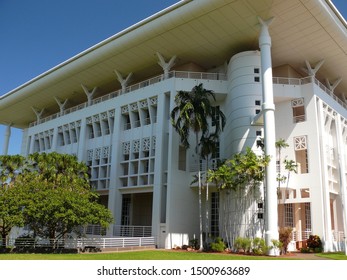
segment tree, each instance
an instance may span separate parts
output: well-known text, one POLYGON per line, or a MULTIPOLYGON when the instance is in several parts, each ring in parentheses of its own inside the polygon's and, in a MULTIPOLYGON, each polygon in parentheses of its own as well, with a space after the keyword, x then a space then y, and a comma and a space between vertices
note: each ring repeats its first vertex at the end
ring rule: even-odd
MULTIPOLYGON (((206 160, 206 168, 205 173, 207 177, 207 175, 209 167, 209 162, 210 156, 211 156, 216 153, 217 149, 217 143, 219 139, 217 138, 215 134, 211 134, 213 135, 204 136, 204 135, 201 137, 199 145, 201 146, 200 151, 200 155, 202 159, 206 160)), ((209 199, 209 183, 206 179, 206 189, 205 210, 205 216, 206 222, 205 226, 206 238, 206 243, 208 242, 209 234, 209 213, 208 209, 209 209, 208 205, 209 199)))
POLYGON ((22 200, 24 221, 33 231, 35 236, 39 236, 44 238, 57 239, 62 237, 66 234, 75 231, 79 226, 83 226, 89 224, 99 224, 105 227, 112 223, 113 219, 109 210, 98 202, 98 195, 92 191, 89 183, 88 170, 87 166, 83 162, 78 162, 75 156, 55 153, 49 153, 35 154, 28 156, 33 163, 34 168, 32 172, 20 176, 16 183, 16 189, 23 194, 22 200))
POLYGON ((252 148, 247 147, 244 153, 240 153, 234 154, 232 158, 228 160, 217 168, 216 170, 209 170, 208 177, 208 182, 215 182, 219 189, 222 190, 227 189, 235 191, 239 189, 243 188, 247 186, 251 186, 255 187, 262 183, 265 175, 265 168, 269 162, 269 157, 264 155, 257 155, 250 149, 252 148))
MULTIPOLYGON (((176 105, 171 112, 171 123, 179 135, 181 143, 186 149, 190 148, 189 138, 191 130, 195 135, 196 144, 195 147, 195 151, 196 155, 199 155, 199 135, 205 136, 211 133, 217 136, 225 124, 225 116, 220 110, 216 111, 213 108, 211 101, 215 101, 215 95, 213 91, 204 89, 203 84, 199 84, 190 91, 179 91, 175 97, 175 103, 176 105), (209 119, 212 119, 217 121, 213 132, 210 132, 210 128, 209 119)), ((200 157, 198 163, 199 205, 200 240, 200 250, 203 249, 202 224, 201 195, 201 185, 200 162, 200 157)))
MULTIPOLYGON (((248 188, 254 189, 263 182, 265 174, 265 168, 269 162, 269 156, 263 155, 256 155, 248 146, 245 152, 234 154, 232 158, 226 161, 215 170, 209 170, 208 175, 208 182, 214 182, 220 191, 226 190, 227 191, 240 192, 248 188)), ((224 226, 225 234, 228 244, 231 244, 229 230, 227 225, 230 217, 225 217, 224 226)), ((228 209, 224 209, 225 213, 229 212, 228 209)), ((241 211, 241 203, 239 208, 241 211)))
POLYGON ((15 184, 17 177, 28 167, 28 163, 24 157, 17 155, 1 155, 0 158, 0 224, 1 246, 6 247, 6 238, 9 233, 14 226, 23 226, 23 218, 21 210, 20 197, 19 193, 15 192, 13 188, 15 184))
POLYGON ((108 226, 113 220, 111 213, 107 208, 98 203, 98 195, 91 188, 89 183, 88 168, 84 163, 78 162, 76 156, 54 153, 37 153, 29 155, 27 159, 19 156, 8 156, 1 161, 1 178, 2 186, 0 194, 0 220, 3 226, 2 236, 6 237, 13 226, 17 226, 28 225, 36 236, 53 239, 58 239, 82 226, 89 224, 99 224, 104 227, 108 226))
POLYGON ((2 187, 0 189, 0 224, 1 244, 2 248, 6 246, 6 239, 8 235, 14 226, 24 226, 24 221, 22 213, 22 208, 20 204, 20 195, 16 192, 14 188, 2 187))

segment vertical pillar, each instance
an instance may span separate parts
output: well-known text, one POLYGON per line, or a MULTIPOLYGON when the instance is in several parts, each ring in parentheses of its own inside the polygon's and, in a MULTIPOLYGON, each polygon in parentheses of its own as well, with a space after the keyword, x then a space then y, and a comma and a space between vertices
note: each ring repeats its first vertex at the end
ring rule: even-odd
POLYGON ((164 79, 167 79, 169 75, 169 72, 173 65, 175 64, 176 56, 174 56, 168 61, 170 62, 166 62, 164 58, 161 54, 157 52, 157 55, 159 60, 158 64, 163 68, 164 74, 164 79))
POLYGON ((62 102, 61 100, 56 97, 53 98, 56 100, 56 101, 60 109, 60 116, 63 116, 64 114, 65 107, 67 103, 68 99, 66 99, 66 100, 62 102))
POLYGON ((306 60, 305 62, 307 69, 307 73, 308 73, 310 77, 315 77, 316 74, 321 67, 324 63, 326 61, 322 60, 319 62, 312 68, 311 64, 306 60))
POLYGON ((45 109, 41 109, 39 112, 39 109, 32 107, 32 109, 34 112, 37 118, 37 124, 40 124, 41 122, 41 118, 43 114, 44 110, 45 109))
MULTIPOLYGON (((344 235, 346 238, 347 234, 347 202, 346 179, 346 165, 345 161, 346 157, 346 148, 345 139, 346 135, 343 131, 341 119, 341 118, 338 114, 336 121, 336 128, 338 155, 339 164, 340 184, 340 193, 342 209, 342 215, 344 231, 344 235)), ((347 255, 347 246, 346 239, 345 237, 344 243, 345 255, 347 255)))
MULTIPOLYGON (((321 203, 322 227, 324 246, 324 251, 327 252, 332 251, 332 240, 333 240, 331 228, 330 196, 328 176, 327 163, 326 154, 327 156, 326 143, 326 127, 330 127, 331 123, 331 119, 326 119, 324 112, 324 107, 322 99, 318 99, 317 106, 318 106, 319 128, 319 135, 321 154, 321 169, 322 173, 321 190, 321 197, 322 195, 321 203)), ((331 118, 330 115, 326 117, 331 118)))
POLYGON ((334 93, 335 89, 339 84, 342 80, 342 78, 338 78, 334 83, 331 83, 327 77, 326 80, 326 84, 329 90, 333 93, 334 93))
POLYGON ((3 155, 7 155, 8 153, 9 142, 11 134, 11 124, 8 124, 5 129, 4 141, 3 150, 3 155))
POLYGON ((117 78, 120 83, 122 87, 122 93, 123 95, 126 91, 126 88, 129 82, 131 77, 132 77, 133 73, 129 73, 127 77, 124 79, 120 72, 116 70, 114 70, 114 71, 117 76, 117 78))
POLYGON ((81 85, 81 86, 83 89, 87 97, 88 102, 88 106, 91 106, 92 104, 93 95, 95 94, 97 87, 93 87, 95 88, 91 91, 89 91, 87 87, 82 84, 81 85))
MULTIPOLYGON (((259 18, 261 25, 261 30, 259 38, 259 45, 261 52, 261 63, 263 99, 262 109, 264 118, 264 134, 265 154, 270 157, 270 162, 266 169, 265 182, 266 189, 265 202, 265 240, 267 246, 271 246, 273 239, 278 240, 279 235, 278 232, 278 220, 277 197, 276 172, 275 123, 275 118, 274 114, 275 108, 273 98, 272 64, 271 55, 271 39, 268 28, 274 18, 266 21, 259 18)), ((268 253, 270 255, 276 255, 275 249, 271 249, 268 253)))

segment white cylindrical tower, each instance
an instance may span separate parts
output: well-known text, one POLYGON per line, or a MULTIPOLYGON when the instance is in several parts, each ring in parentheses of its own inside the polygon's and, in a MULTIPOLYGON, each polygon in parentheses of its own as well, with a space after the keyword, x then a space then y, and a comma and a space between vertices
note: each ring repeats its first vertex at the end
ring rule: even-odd
MULTIPOLYGON (((231 158, 234 154, 242 152, 248 147, 257 153, 262 153, 261 148, 257 148, 257 142, 262 137, 263 129, 262 124, 254 125, 254 119, 261 112, 262 94, 260 60, 260 55, 259 51, 246 51, 234 55, 230 60, 228 67, 228 93, 223 108, 227 121, 223 134, 224 147, 222 156, 226 158, 231 158)), ((228 241, 233 245, 233 241, 239 237, 249 237, 247 238, 261 237, 263 229, 264 221, 261 216, 262 210, 258 208, 262 203, 263 195, 262 188, 256 188, 250 186, 244 189, 221 192, 221 202, 226 210, 221 213, 221 226, 226 230, 224 238, 230 237, 228 241)))
POLYGON ((255 126, 251 124, 256 115, 261 112, 262 94, 262 89, 260 73, 261 73, 260 64, 260 55, 259 51, 246 51, 233 56, 230 60, 228 68, 228 79, 229 83, 228 88, 228 93, 224 110, 228 121, 225 128, 226 150, 226 156, 228 158, 234 154, 245 150, 246 147, 250 147, 254 150, 257 150, 256 144, 262 135, 262 126, 255 126))

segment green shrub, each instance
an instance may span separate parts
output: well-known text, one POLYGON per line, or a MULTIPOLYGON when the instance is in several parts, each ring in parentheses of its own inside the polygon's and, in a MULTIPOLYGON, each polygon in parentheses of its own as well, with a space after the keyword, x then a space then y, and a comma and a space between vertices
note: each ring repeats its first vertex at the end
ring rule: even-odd
POLYGON ((239 237, 235 239, 234 244, 234 248, 235 248, 237 252, 238 250, 240 253, 241 249, 244 253, 246 253, 250 252, 252 243, 251 239, 247 238, 239 237))
POLYGON ((274 239, 271 240, 272 244, 272 248, 279 249, 280 249, 280 251, 283 246, 282 242, 278 240, 274 239))
POLYGON ((265 240, 261 238, 257 237, 253 239, 252 246, 252 252, 257 255, 262 255, 267 253, 268 248, 265 243, 265 240))
POLYGON ((223 252, 226 248, 226 246, 222 238, 218 237, 217 237, 214 242, 213 241, 210 245, 211 250, 217 252, 223 252))

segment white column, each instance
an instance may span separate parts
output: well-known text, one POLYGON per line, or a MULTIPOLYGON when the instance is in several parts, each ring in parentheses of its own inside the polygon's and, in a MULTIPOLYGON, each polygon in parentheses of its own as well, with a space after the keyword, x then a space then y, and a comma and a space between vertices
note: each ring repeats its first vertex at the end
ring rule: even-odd
POLYGON ((122 87, 122 93, 125 93, 126 92, 126 88, 129 82, 131 77, 132 77, 133 73, 129 73, 128 76, 124 79, 120 72, 116 70, 114 70, 114 71, 117 76, 117 78, 122 87))
POLYGON ((66 101, 61 101, 59 98, 55 97, 54 98, 58 105, 60 109, 60 116, 63 116, 64 114, 65 107, 67 103, 68 99, 64 100, 66 101))
MULTIPOLYGON (((266 186, 265 207, 265 240, 267 246, 271 246, 273 239, 278 240, 279 236, 278 231, 278 220, 277 197, 276 170, 275 123, 275 118, 274 114, 275 108, 273 98, 272 66, 271 53, 271 39, 268 28, 273 19, 264 22, 260 17, 259 19, 261 26, 261 30, 259 38, 259 45, 261 52, 261 69, 262 73, 263 101, 262 108, 264 119, 264 134, 265 154, 270 157, 270 162, 266 169, 265 186, 266 186)), ((274 249, 270 249, 268 253, 270 255, 275 255, 276 253, 274 249)))
POLYGON ((307 73, 310 75, 308 76, 315 77, 316 74, 321 67, 324 63, 326 61, 322 60, 319 62, 313 67, 312 67, 310 63, 307 60, 305 61, 307 69, 307 73))
POLYGON ((97 87, 93 87, 95 88, 91 91, 89 91, 87 87, 82 84, 81 85, 81 86, 83 89, 87 97, 88 106, 91 106, 92 104, 93 97, 97 89, 97 87))
POLYGON ((318 105, 319 129, 319 135, 321 154, 321 170, 322 174, 321 189, 321 194, 322 198, 321 203, 321 210, 323 229, 322 227, 324 246, 324 251, 327 252, 332 251, 332 240, 333 240, 331 228, 331 222, 330 199, 330 193, 329 186, 327 165, 326 161, 327 161, 326 157, 327 153, 326 146, 326 126, 330 127, 331 123, 330 124, 331 119, 326 120, 326 117, 324 113, 324 108, 322 100, 318 98, 317 107, 318 105))
POLYGON ((32 109, 34 112, 37 118, 37 124, 40 124, 41 122, 41 118, 43 114, 44 110, 44 109, 39 110, 39 109, 32 107, 32 109))
POLYGON ((3 148, 3 155, 7 155, 8 153, 9 142, 11 134, 11 124, 8 124, 5 129, 4 141, 3 148))
POLYGON ((166 62, 164 58, 161 54, 157 52, 157 56, 159 60, 158 64, 163 68, 164 74, 164 79, 166 79, 168 78, 170 69, 174 66, 176 58, 176 56, 174 56, 168 61, 170 62, 166 62))
MULTIPOLYGON (((347 235, 347 203, 346 180, 346 166, 345 162, 346 152, 346 145, 343 136, 347 136, 341 131, 343 131, 341 119, 342 118, 338 115, 336 119, 336 127, 337 142, 339 166, 340 182, 340 193, 342 209, 342 215, 344 231, 344 236, 346 237, 347 235)), ((345 240, 345 255, 347 255, 347 249, 346 238, 345 240)))

